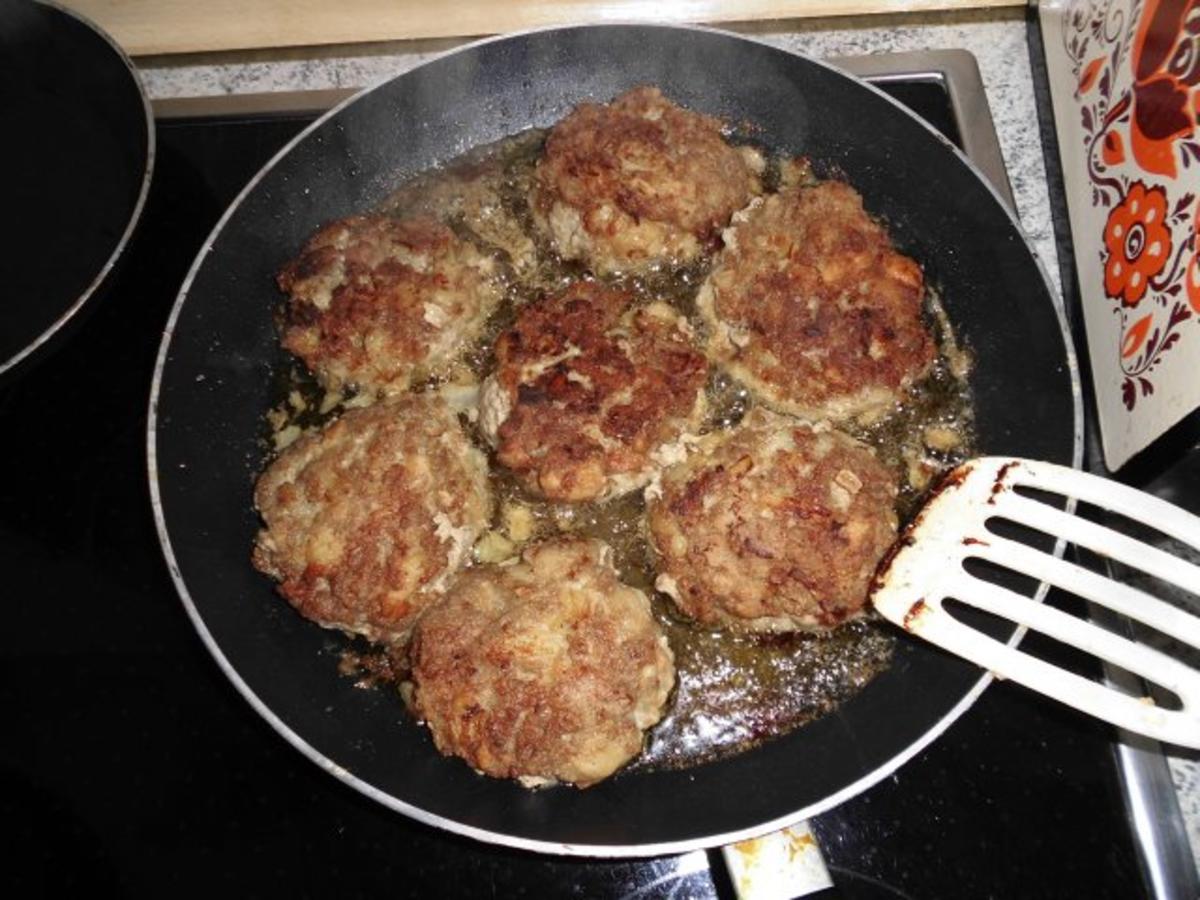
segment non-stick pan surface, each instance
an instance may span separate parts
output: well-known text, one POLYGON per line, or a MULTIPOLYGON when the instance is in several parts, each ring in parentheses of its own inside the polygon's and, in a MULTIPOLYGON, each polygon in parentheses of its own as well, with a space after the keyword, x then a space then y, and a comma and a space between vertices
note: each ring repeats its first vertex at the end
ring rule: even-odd
POLYGON ((340 779, 397 810, 442 827, 488 840, 554 852, 645 855, 720 843, 829 808, 881 779, 931 740, 967 707, 985 683, 977 669, 903 638, 891 668, 832 715, 740 756, 687 770, 625 773, 588 790, 554 789, 535 792, 477 775, 458 760, 442 758, 390 690, 361 690, 334 671, 342 639, 300 619, 249 565, 249 552, 258 522, 251 505, 252 483, 265 458, 263 413, 276 401, 271 375, 289 364, 275 333, 273 275, 320 223, 371 206, 404 176, 526 127, 549 125, 583 99, 606 99, 635 84, 654 83, 683 105, 755 126, 772 148, 809 155, 826 173, 840 173, 864 195, 868 209, 886 220, 899 247, 920 261, 977 362, 972 377, 981 451, 1077 462, 1079 424, 1072 361, 1047 283, 1019 229, 983 180, 950 145, 883 95, 821 64, 735 36, 702 30, 638 26, 602 26, 543 31, 490 41, 449 54, 368 92, 320 120, 259 174, 219 224, 185 284, 162 345, 149 422, 150 477, 164 549, 186 606, 208 647, 241 692, 289 741, 340 779))
POLYGON ((143 206, 151 178, 154 138, 149 104, 130 61, 111 39, 83 17, 53 4, 23 0, 0 0, 0 115, 4 124, 0 152, 6 233, 0 261, 0 375, 36 354, 77 315, 89 299, 97 294, 132 233, 143 206))

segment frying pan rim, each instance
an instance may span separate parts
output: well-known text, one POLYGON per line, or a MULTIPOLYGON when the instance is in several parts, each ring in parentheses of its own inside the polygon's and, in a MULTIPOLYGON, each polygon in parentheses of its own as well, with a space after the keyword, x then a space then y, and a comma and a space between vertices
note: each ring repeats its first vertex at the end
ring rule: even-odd
POLYGON ((113 49, 126 68, 141 100, 143 112, 142 119, 146 128, 146 161, 137 199, 126 226, 112 252, 89 284, 66 310, 33 340, 6 360, 0 360, 0 376, 13 369, 44 346, 79 313, 86 303, 105 281, 123 254, 139 223, 149 194, 155 162, 156 138, 152 107, 144 85, 132 61, 119 44, 103 29, 88 17, 53 0, 34 0, 38 4, 74 18, 101 38, 113 49))
MULTIPOLYGON (((309 134, 350 105, 394 79, 452 54, 471 52, 490 43, 553 31, 580 31, 621 27, 702 32, 751 43, 800 58, 863 86, 926 129, 934 139, 947 146, 980 181, 1016 229, 1050 295, 1063 342, 1072 395, 1073 435, 1071 467, 1081 468, 1084 444, 1082 391, 1078 363, 1061 298, 1021 222, 988 179, 960 149, 919 116, 875 86, 827 62, 744 35, 709 26, 608 22, 588 25, 552 25, 501 34, 470 42, 439 54, 402 73, 388 75, 335 105, 296 135, 265 163, 231 202, 208 235, 182 284, 163 333, 152 379, 147 420, 147 471, 155 526, 169 573, 188 615, 215 662, 249 705, 298 751, 341 782, 386 807, 432 827, 491 844, 535 852, 572 857, 633 858, 685 853, 753 838, 825 812, 885 779, 934 741, 975 702, 994 677, 986 671, 951 709, 919 738, 884 763, 823 800, 771 820, 734 831, 688 839, 636 844, 575 844, 526 838, 472 826, 429 812, 397 798, 351 773, 308 743, 267 706, 241 677, 211 634, 187 588, 169 537, 157 472, 157 405, 173 333, 193 282, 229 219, 263 178, 309 134)), ((1018 626, 1007 644, 1015 647, 1027 630, 1018 626)), ((1038 588, 1034 599, 1042 601, 1048 589, 1045 583, 1038 588)), ((1056 539, 1053 553, 1062 556, 1065 541, 1056 539)))

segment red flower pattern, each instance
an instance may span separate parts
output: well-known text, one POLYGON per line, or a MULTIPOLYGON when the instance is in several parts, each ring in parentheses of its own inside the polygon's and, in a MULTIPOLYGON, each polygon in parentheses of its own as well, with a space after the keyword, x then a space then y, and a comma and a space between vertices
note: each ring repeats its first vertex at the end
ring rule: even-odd
POLYGON ((1133 48, 1133 114, 1130 131, 1133 154, 1142 170, 1174 179, 1178 173, 1176 141, 1192 136, 1196 128, 1192 92, 1200 81, 1200 0, 1149 0, 1138 26, 1133 48))
POLYGON ((1073 0, 1061 40, 1072 65, 1092 206, 1105 208, 1099 253, 1102 270, 1099 286, 1117 319, 1120 334, 1116 350, 1121 403, 1132 412, 1142 398, 1154 397, 1160 364, 1180 345, 1197 354, 1193 322, 1200 322, 1200 206, 1196 198, 1200 160, 1200 0, 1073 0))
POLYGON ((1193 312, 1200 314, 1200 241, 1196 241, 1197 230, 1200 226, 1200 206, 1198 206, 1192 227, 1193 243, 1192 252, 1186 270, 1184 281, 1188 302, 1193 312))
POLYGON ((1151 280, 1161 272, 1166 265, 1172 250, 1171 234, 1166 224, 1167 206, 1166 196, 1161 187, 1147 188, 1143 182, 1135 181, 1119 204, 1109 213, 1104 232, 1104 240, 1107 251, 1104 276, 1105 291, 1112 299, 1120 299, 1124 306, 1134 307, 1141 301, 1151 280))

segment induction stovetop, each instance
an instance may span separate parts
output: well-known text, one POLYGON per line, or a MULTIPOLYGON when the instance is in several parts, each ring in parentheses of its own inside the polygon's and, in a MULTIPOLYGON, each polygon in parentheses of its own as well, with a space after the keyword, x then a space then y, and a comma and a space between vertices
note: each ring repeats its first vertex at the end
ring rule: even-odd
MULTIPOLYGON (((156 171, 145 218, 116 278, 89 317, 57 352, 0 386, 0 421, 6 477, 0 481, 0 571, 6 573, 5 626, 0 642, 0 706, 8 719, 0 752, 0 811, 11 827, 3 879, 22 896, 70 886, 131 896, 355 895, 434 896, 726 897, 735 895, 716 850, 650 860, 592 861, 554 858, 483 845, 413 822, 372 802, 313 766, 261 720, 225 679, 193 631, 163 563, 150 511, 144 451, 149 386, 160 335, 185 273, 221 211, 261 165, 315 116, 311 96, 268 101, 275 111, 234 111, 221 100, 158 104, 156 171)), ((1133 897, 1147 895, 1137 841, 1130 826, 1111 731, 1009 684, 994 684, 946 734, 889 779, 811 822, 836 885, 822 897, 1133 897)), ((1007 185, 974 61, 964 53, 873 58, 852 64, 971 152, 1005 193, 1007 185)))

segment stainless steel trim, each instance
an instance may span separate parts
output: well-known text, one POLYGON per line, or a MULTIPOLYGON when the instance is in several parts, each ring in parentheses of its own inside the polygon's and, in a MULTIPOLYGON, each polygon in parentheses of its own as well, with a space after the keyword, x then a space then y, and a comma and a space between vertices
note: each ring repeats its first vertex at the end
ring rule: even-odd
POLYGON ((901 80, 910 81, 925 78, 941 83, 947 91, 966 155, 984 173, 1011 210, 1016 211, 1016 206, 981 74, 975 56, 968 51, 957 49, 874 54, 854 57, 832 58, 826 61, 852 74, 878 84, 901 80))
POLYGON ((322 114, 357 93, 362 88, 331 88, 333 89, 218 95, 193 97, 161 98, 152 102, 155 118, 167 120, 189 118, 286 114, 322 114))
MULTIPOLYGON (((1123 801, 1140 851, 1144 875, 1156 900, 1194 900, 1200 896, 1200 875, 1197 871, 1175 787, 1162 745, 1158 741, 1120 730, 1114 749, 1123 786, 1123 801)), ((1104 679, 1109 685, 1134 696, 1146 696, 1153 691, 1140 677, 1105 662, 1104 679)), ((1129 622, 1107 609, 1096 604, 1088 604, 1090 618, 1110 630, 1133 637, 1129 622)), ((1094 564, 1103 569, 1110 578, 1120 580, 1110 560, 1094 560, 1094 564)))
POLYGON ((1193 859, 1173 780, 1161 747, 1157 742, 1130 733, 1123 733, 1115 748, 1124 787, 1124 798, 1131 825, 1143 856, 1145 873, 1155 897, 1161 900, 1192 900, 1200 895, 1200 880, 1193 859))

